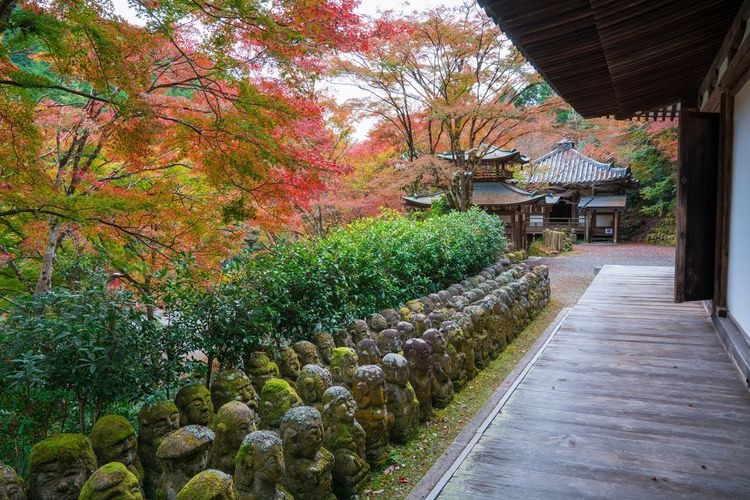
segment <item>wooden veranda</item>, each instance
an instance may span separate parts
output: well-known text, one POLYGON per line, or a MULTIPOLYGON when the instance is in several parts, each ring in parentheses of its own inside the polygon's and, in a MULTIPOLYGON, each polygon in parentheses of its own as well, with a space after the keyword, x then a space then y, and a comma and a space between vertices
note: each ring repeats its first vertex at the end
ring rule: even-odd
POLYGON ((427 490, 415 490, 414 495, 445 498, 748 498, 750 491, 750 396, 711 323, 707 310, 698 302, 675 304, 673 292, 674 269, 661 267, 605 266, 573 309, 548 336, 532 360, 505 392, 471 439, 462 444, 463 452, 449 465, 437 463, 446 470, 427 490))

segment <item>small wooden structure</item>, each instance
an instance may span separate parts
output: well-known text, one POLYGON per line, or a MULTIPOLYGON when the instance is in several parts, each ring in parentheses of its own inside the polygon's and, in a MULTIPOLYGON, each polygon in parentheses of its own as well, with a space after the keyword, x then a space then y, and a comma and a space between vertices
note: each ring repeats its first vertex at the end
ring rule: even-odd
POLYGON ((536 207, 538 211, 532 212, 528 229, 530 235, 540 234, 545 229, 575 229, 587 242, 596 241, 618 241, 620 216, 626 204, 626 191, 637 186, 628 167, 617 167, 612 163, 598 162, 575 149, 575 143, 567 138, 557 142, 555 149, 525 166, 522 170, 528 188, 548 191, 557 198, 553 203, 536 207))

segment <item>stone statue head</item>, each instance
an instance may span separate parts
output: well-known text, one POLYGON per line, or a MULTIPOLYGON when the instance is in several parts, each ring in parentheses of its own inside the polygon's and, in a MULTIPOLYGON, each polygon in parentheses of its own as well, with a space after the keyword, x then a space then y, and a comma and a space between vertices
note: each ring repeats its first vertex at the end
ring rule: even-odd
POLYGON ((409 380, 409 363, 404 356, 394 353, 389 353, 382 359, 382 366, 385 376, 386 382, 392 384, 402 387, 405 387, 409 380))
POLYGON ((302 401, 298 395, 285 380, 274 378, 268 381, 262 388, 259 409, 262 425, 267 428, 272 429, 278 428, 280 421, 283 416, 290 408, 301 405, 302 401))
POLYGON ((210 467, 229 473, 234 473, 235 456, 245 436, 256 430, 257 422, 257 416, 253 410, 240 401, 230 401, 221 407, 217 413, 213 427, 215 434, 215 440, 212 447, 210 463, 210 467))
POLYGON ((431 350, 428 343, 424 340, 420 338, 413 338, 406 341, 404 348, 404 356, 407 360, 411 371, 420 371, 422 372, 430 370, 431 366, 431 350))
POLYGON ((330 372, 326 369, 318 365, 312 364, 308 364, 303 367, 296 382, 297 392, 305 405, 312 406, 317 406, 321 403, 323 394, 327 388, 332 385, 332 380, 330 372))
POLYGON ((271 378, 278 378, 280 375, 280 371, 277 365, 269 359, 268 355, 262 351, 254 351, 247 356, 244 360, 244 366, 247 373, 251 376, 254 387, 257 393, 260 393, 264 384, 271 378))
POLYGON ((285 472, 284 452, 281 438, 273 431, 256 431, 246 436, 243 441, 236 456, 236 467, 234 476, 237 487, 240 491, 251 491, 255 479, 272 485, 280 482, 285 472))
POLYGON ((379 332, 388 328, 388 323, 385 317, 379 313, 374 313, 368 318, 367 323, 371 331, 375 332, 379 332))
POLYGON ((334 339, 329 333, 325 332, 318 332, 315 336, 314 340, 319 353, 321 361, 326 365, 330 365, 331 361, 332 352, 335 347, 334 339))
POLYGON ((137 455, 137 441, 134 428, 126 418, 118 415, 107 415, 98 419, 92 429, 89 439, 97 457, 97 462, 100 467, 111 462, 118 462, 128 467, 132 467, 137 455))
POLYGON ((239 401, 252 408, 257 408, 258 402, 258 397, 249 377, 244 372, 234 369, 222 370, 213 375, 210 388, 212 404, 214 409, 218 409, 229 401, 239 401))
POLYGON ((348 347, 353 348, 355 344, 350 333, 346 329, 342 328, 334 331, 334 341, 336 346, 341 347, 348 347))
POLYGON ((430 347, 433 354, 441 354, 445 352, 446 345, 445 344, 445 340, 442 334, 437 329, 431 328, 424 332, 422 339, 426 341, 430 347))
POLYGON ((361 319, 358 319, 351 323, 349 327, 349 332, 351 335, 352 339, 355 344, 361 340, 365 338, 369 338, 370 334, 369 328, 367 322, 361 319))
POLYGON ((275 356, 276 362, 279 368, 280 374, 283 378, 294 381, 298 378, 301 367, 297 354, 291 347, 287 346, 277 351, 275 356))
POLYGON ((157 451, 157 456, 161 462, 165 473, 170 473, 178 472, 185 477, 190 478, 206 468, 210 450, 216 434, 207 427, 196 425, 188 425, 173 432, 163 439, 157 451))
POLYGON ((322 414, 326 427, 336 423, 352 423, 355 417, 357 405, 351 392, 344 387, 340 386, 332 386, 324 392, 322 400, 323 406, 322 414))
POLYGON ((112 499, 133 500, 142 500, 143 496, 138 479, 131 471, 120 462, 110 462, 97 469, 88 479, 85 483, 79 496, 79 500, 108 500, 112 499))
POLYGON ((380 352, 375 341, 369 338, 365 338, 358 342, 356 346, 356 351, 360 365, 373 364, 379 364, 381 357, 380 352))
POLYGON ((413 324, 407 321, 401 321, 397 323, 396 328, 400 335, 402 343, 402 346, 408 339, 413 337, 415 329, 413 324))
POLYGON ((299 361, 302 366, 309 364, 320 364, 319 354, 316 346, 312 343, 308 341, 298 341, 293 344, 292 347, 297 354, 299 361))
POLYGON ((365 365, 357 368, 355 375, 355 381, 353 385, 353 393, 358 406, 361 409, 367 408, 371 406, 382 406, 386 404, 385 389, 385 376, 383 371, 378 365, 365 365))
POLYGON ((358 365, 358 356, 354 349, 346 347, 339 347, 333 350, 330 370, 334 384, 341 384, 350 387, 353 381, 355 372, 358 365))
POLYGON ((376 336, 376 341, 380 354, 397 353, 402 351, 402 342, 400 333, 395 329, 390 328, 379 332, 376 336))
POLYGON ((210 469, 201 472, 196 475, 181 489, 176 498, 178 500, 199 500, 203 499, 218 500, 237 500, 237 495, 233 481, 232 476, 219 470, 210 469))
POLYGON ((206 426, 210 424, 214 411, 209 390, 203 384, 191 384, 180 389, 176 395, 175 400, 180 416, 180 426, 193 425, 197 425, 206 426))
POLYGON ((384 317, 389 328, 395 328, 396 324, 401 320, 399 313, 394 309, 385 309, 379 313, 384 317))
POLYGON ((285 457, 313 459, 318 451, 322 447, 323 433, 323 426, 320 413, 317 409, 307 406, 299 406, 289 410, 281 419, 280 432, 283 441, 285 457))
POLYGON ((41 441, 32 448, 29 458, 29 497, 40 500, 76 500, 85 482, 96 468, 96 456, 87 437, 79 434, 56 434, 41 441))
POLYGON ((6 500, 26 500, 26 497, 23 485, 16 472, 12 467, 4 465, 0 462, 0 499, 6 500))
POLYGON ((164 437, 179 427, 179 413, 176 405, 170 401, 159 401, 151 404, 144 404, 138 414, 140 434, 139 435, 140 443, 154 444, 160 441, 164 437))

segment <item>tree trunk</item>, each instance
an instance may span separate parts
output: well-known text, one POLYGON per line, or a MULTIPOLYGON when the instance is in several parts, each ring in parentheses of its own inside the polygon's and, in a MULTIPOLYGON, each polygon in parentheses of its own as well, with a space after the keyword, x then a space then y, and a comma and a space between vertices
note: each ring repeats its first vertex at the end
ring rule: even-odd
POLYGON ((35 290, 35 294, 47 292, 51 290, 51 286, 53 269, 56 252, 60 241, 60 237, 62 229, 60 222, 56 217, 52 216, 49 220, 49 227, 47 239, 47 244, 42 261, 42 266, 35 290))

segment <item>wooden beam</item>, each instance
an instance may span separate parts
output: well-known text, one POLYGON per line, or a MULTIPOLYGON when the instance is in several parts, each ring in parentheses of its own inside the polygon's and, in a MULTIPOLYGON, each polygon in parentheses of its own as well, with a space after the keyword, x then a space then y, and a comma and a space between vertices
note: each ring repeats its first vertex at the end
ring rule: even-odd
POLYGON ((734 134, 734 96, 723 92, 721 100, 720 160, 717 181, 716 245, 715 256, 716 254, 713 306, 713 313, 718 316, 726 316, 729 251, 729 230, 731 207, 732 183, 733 144, 734 134))

